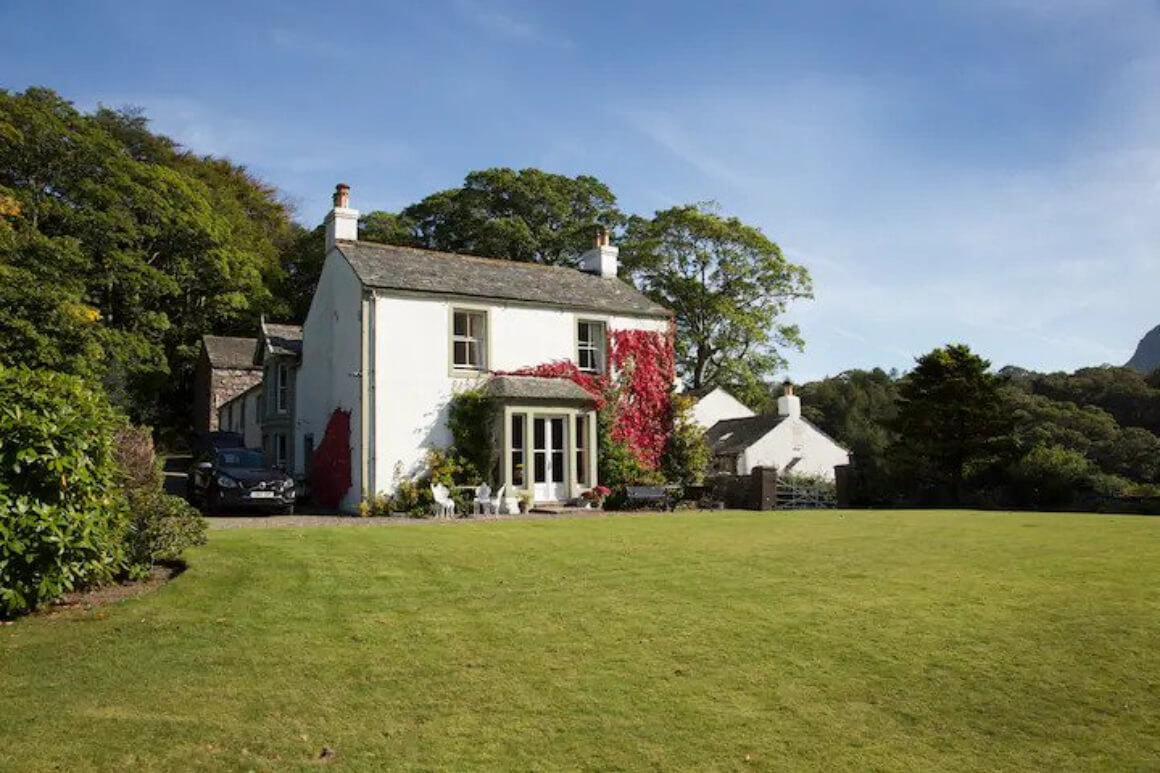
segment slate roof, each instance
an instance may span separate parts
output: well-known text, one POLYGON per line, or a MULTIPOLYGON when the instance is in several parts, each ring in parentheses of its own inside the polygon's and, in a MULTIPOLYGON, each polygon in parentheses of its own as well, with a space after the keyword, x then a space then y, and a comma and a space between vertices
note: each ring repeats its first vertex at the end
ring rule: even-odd
POLYGON ((763 437, 780 423, 786 417, 775 414, 764 414, 757 416, 719 421, 706 431, 706 440, 712 453, 716 456, 741 453, 763 437))
POLYGON ((204 335, 203 342, 211 367, 215 369, 243 369, 247 370, 260 368, 255 362, 255 354, 257 347, 257 339, 251 338, 204 335))
POLYGON ((302 342, 303 330, 302 326, 268 323, 264 323, 266 343, 271 353, 295 356, 300 356, 302 349, 302 342))
POLYGON ((570 268, 480 257, 363 242, 340 242, 337 247, 347 259, 364 285, 371 287, 445 295, 521 301, 600 312, 663 317, 668 317, 670 312, 619 278, 603 278, 570 268))
POLYGON ((501 375, 491 377, 484 387, 485 393, 494 398, 566 402, 593 402, 594 397, 573 381, 563 378, 501 375))

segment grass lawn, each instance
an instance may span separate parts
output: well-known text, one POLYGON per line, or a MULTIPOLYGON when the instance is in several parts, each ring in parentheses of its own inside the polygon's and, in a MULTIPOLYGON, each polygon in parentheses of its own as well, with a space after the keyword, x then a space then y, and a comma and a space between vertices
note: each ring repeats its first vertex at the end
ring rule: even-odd
POLYGON ((316 767, 320 748, 333 747, 337 769, 972 770, 1155 770, 1160 768, 1160 518, 1082 515, 832 511, 788 514, 731 513, 413 526, 217 531, 191 558, 189 571, 155 593, 93 611, 27 619, 0 629, 0 770, 292 769, 316 767))

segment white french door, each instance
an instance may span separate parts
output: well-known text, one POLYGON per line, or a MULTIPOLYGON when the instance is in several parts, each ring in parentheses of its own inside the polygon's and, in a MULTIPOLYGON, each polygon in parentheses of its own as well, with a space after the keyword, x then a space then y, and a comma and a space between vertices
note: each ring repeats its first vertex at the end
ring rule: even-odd
POLYGON ((565 416, 538 416, 533 419, 533 495, 537 502, 558 502, 567 499, 567 437, 567 421, 565 416))

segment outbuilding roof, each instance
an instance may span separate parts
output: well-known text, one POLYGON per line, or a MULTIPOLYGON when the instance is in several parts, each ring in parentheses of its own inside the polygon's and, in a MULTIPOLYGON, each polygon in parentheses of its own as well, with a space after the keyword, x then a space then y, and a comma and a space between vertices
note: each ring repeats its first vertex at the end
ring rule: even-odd
POLYGON ((211 367, 215 369, 236 369, 251 370, 260 368, 255 362, 255 354, 257 346, 257 339, 253 338, 220 336, 204 335, 203 340, 203 345, 207 354, 211 367))
POLYGON ((426 294, 520 301, 582 310, 643 316, 668 317, 670 312, 618 277, 604 278, 569 267, 552 266, 395 246, 360 241, 338 243, 338 248, 346 258, 363 284, 369 287, 418 292, 426 294))
POLYGON ((750 417, 724 420, 718 422, 706 431, 706 441, 715 456, 741 453, 758 441, 784 420, 785 416, 774 414, 764 414, 750 417))
POLYGON ((266 345, 271 353, 295 356, 300 356, 302 349, 303 326, 271 323, 264 323, 266 345))
POLYGON ((485 393, 491 397, 502 399, 565 402, 594 402, 593 396, 570 379, 545 377, 501 375, 490 378, 484 387, 485 393))

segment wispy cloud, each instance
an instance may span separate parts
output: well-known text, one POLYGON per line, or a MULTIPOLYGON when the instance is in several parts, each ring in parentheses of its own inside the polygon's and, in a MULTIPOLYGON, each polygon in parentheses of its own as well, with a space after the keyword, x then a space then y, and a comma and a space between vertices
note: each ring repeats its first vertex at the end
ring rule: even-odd
POLYGON ((503 40, 530 43, 559 48, 571 48, 575 45, 568 39, 551 33, 541 27, 528 16, 502 9, 493 3, 486 4, 472 0, 456 0, 454 7, 461 18, 489 36, 503 40))
POLYGON ((995 361, 1047 369, 1126 361, 1138 336, 1158 321, 1154 298, 1160 279, 1160 106, 1154 98, 1160 57, 1139 51, 1129 58, 1102 98, 1106 115, 1069 136, 1058 128, 1059 150, 1030 158, 952 156, 936 144, 914 144, 899 124, 923 121, 925 105, 915 100, 908 83, 810 77, 808 87, 777 83, 762 92, 697 92, 641 102, 622 114, 625 123, 674 160, 718 183, 723 206, 757 224, 787 247, 787 255, 812 269, 816 301, 796 305, 789 314, 800 324, 809 345, 804 355, 789 355, 796 377, 815 376, 853 366, 910 366, 910 357, 947 341, 966 340, 995 361))

